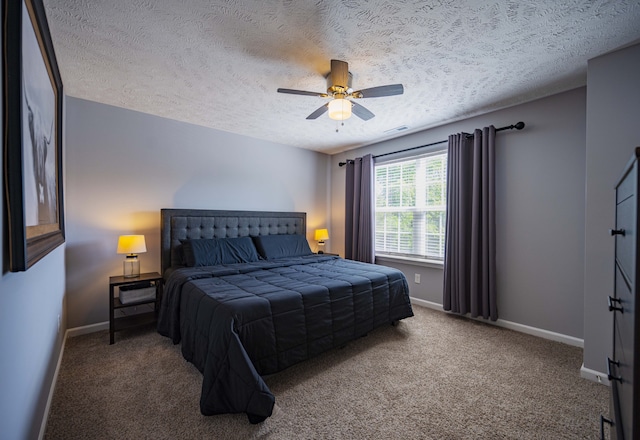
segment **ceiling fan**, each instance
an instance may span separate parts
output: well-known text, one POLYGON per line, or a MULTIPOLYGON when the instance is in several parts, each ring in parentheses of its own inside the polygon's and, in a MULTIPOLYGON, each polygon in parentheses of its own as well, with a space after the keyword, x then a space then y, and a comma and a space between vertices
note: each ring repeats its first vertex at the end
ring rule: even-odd
POLYGON ((352 73, 348 71, 348 63, 340 60, 331 60, 331 71, 326 75, 327 83, 327 93, 322 93, 281 88, 277 88, 277 92, 281 93, 310 96, 316 96, 324 98, 332 98, 329 102, 316 110, 307 117, 308 120, 316 119, 328 111, 331 119, 342 121, 348 119, 352 113, 366 121, 376 116, 370 111, 353 100, 363 98, 383 97, 403 94, 404 89, 402 84, 395 84, 362 89, 355 92, 352 88, 352 73))

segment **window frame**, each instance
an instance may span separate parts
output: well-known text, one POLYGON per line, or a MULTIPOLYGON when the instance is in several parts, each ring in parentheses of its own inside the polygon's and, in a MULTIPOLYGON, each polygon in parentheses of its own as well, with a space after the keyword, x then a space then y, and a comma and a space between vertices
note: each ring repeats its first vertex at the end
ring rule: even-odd
MULTIPOLYGON (((377 232, 375 232, 374 252, 377 260, 388 260, 441 268, 444 263, 444 242, 446 235, 446 213, 447 169, 448 153, 446 145, 429 149, 418 154, 413 154, 386 160, 376 161, 374 165, 374 212, 376 228, 378 227, 377 214, 382 211, 389 212, 417 212, 424 217, 430 211, 442 212, 439 223, 440 232, 438 235, 441 242, 442 255, 436 255, 428 252, 428 244, 426 226, 426 220, 423 218, 418 225, 414 224, 414 230, 412 238, 417 234, 423 236, 418 240, 422 243, 418 246, 423 254, 377 250, 377 232), (423 183, 414 182, 415 197, 418 197, 418 190, 423 192, 424 202, 416 199, 413 206, 400 209, 393 207, 378 207, 378 179, 377 168, 404 162, 409 162, 440 155, 444 155, 445 159, 440 179, 442 204, 429 206, 426 193, 428 182, 423 182, 426 176, 422 178, 423 183)), ((413 250, 417 249, 414 245, 413 250)))

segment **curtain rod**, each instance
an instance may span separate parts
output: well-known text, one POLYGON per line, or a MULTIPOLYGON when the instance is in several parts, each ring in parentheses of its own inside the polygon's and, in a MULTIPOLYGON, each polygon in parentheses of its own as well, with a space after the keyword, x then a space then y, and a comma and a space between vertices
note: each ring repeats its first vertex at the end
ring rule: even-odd
MULTIPOLYGON (((414 150, 436 145, 443 143, 448 142, 448 139, 414 147, 405 149, 373 156, 374 159, 380 157, 414 150)), ((521 121, 516 124, 495 129, 496 132, 506 130, 515 129, 520 130, 525 127, 525 123, 521 121)), ((346 162, 340 162, 338 165, 341 167, 345 165, 349 162, 354 161, 351 159, 347 159, 346 162)), ((472 137, 474 136, 468 133, 467 137, 472 137)))

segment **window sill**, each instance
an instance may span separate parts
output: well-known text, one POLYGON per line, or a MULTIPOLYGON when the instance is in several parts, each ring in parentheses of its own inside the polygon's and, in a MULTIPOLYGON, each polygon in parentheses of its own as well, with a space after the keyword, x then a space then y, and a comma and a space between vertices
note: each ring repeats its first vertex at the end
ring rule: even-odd
POLYGON ((376 262, 386 262, 393 262, 412 265, 423 267, 427 267, 439 269, 443 269, 443 262, 436 260, 429 260, 398 256, 380 255, 375 255, 376 262))

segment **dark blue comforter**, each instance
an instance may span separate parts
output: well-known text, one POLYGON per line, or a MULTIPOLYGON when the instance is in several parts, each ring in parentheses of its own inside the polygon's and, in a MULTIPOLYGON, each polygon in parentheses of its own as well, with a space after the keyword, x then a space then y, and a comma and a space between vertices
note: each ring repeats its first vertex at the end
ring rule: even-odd
POLYGON ((275 399, 260 375, 274 373, 366 334, 372 329, 413 315, 406 279, 400 271, 384 266, 362 263, 331 256, 312 255, 303 257, 229 265, 178 269, 172 272, 165 284, 157 331, 182 345, 183 356, 200 370, 204 377, 200 404, 202 415, 245 412, 252 423, 260 422, 271 415, 275 399))

